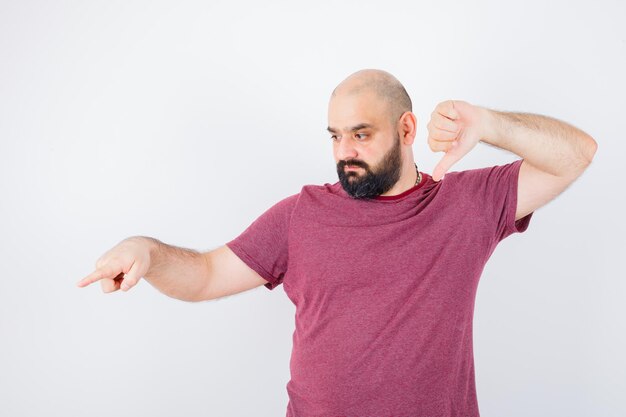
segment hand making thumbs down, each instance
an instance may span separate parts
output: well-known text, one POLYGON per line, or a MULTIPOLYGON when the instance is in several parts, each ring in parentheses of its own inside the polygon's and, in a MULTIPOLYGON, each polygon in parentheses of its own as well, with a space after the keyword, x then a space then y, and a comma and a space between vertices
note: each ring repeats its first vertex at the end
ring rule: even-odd
POLYGON ((454 100, 447 100, 438 104, 432 113, 430 121, 427 125, 428 133, 428 143, 432 151, 437 152, 441 151, 446 152, 433 171, 432 178, 436 181, 442 179, 447 171, 476 145, 483 136, 487 119, 486 109, 471 104, 464 101, 454 100))

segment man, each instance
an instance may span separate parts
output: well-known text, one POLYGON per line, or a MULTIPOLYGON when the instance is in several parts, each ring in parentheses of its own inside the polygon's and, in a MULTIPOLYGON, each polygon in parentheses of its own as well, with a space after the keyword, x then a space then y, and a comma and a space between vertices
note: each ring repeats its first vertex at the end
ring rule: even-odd
POLYGON ((589 135, 563 122, 540 115, 498 112, 459 101, 444 101, 436 107, 427 126, 430 149, 446 153, 430 175, 417 169, 412 152, 417 126, 410 99, 400 82, 386 71, 362 69, 345 79, 333 92, 329 104, 328 122, 339 180, 336 184, 308 185, 270 208, 233 241, 207 253, 174 247, 148 237, 130 237, 99 258, 95 271, 77 284, 82 287, 99 280, 105 292, 132 288, 142 276, 166 295, 184 300, 195 301, 215 299, 263 285, 271 290, 281 283, 296 307, 287 416, 375 416, 470 417, 479 416, 475 387, 472 342, 472 322, 476 289, 482 269, 498 243, 511 234, 526 231, 534 211, 558 195, 584 171, 595 154, 597 144, 589 135), (522 158, 510 164, 457 172, 447 170, 481 141, 513 152, 522 158))

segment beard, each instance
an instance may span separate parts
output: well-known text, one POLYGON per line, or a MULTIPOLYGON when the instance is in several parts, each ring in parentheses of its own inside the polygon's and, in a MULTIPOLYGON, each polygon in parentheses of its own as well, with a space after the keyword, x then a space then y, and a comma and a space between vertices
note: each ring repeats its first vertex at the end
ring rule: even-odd
POLYGON ((338 161, 337 166, 337 171, 339 179, 343 188, 352 198, 359 199, 370 199, 380 195, 388 191, 396 184, 400 177, 401 169, 401 147, 399 135, 396 132, 395 143, 392 147, 383 157, 380 163, 372 170, 367 163, 357 160, 338 161), (345 171, 345 165, 360 167, 366 172, 361 177, 357 171, 345 171))

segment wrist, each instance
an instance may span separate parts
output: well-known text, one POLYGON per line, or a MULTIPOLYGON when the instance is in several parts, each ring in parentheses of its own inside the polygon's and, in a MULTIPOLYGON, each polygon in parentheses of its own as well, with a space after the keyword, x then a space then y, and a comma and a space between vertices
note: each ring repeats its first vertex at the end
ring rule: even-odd
POLYGON ((137 245, 142 246, 146 252, 147 250, 149 268, 145 275, 147 276, 155 270, 160 261, 161 256, 163 247, 161 242, 157 239, 151 237, 145 236, 132 236, 126 240, 135 241, 137 245))
POLYGON ((482 123, 481 123, 483 127, 480 139, 481 142, 487 143, 491 145, 501 147, 500 143, 502 136, 500 133, 501 129, 501 119, 497 111, 485 108, 481 108, 482 118, 482 123))
POLYGON ((150 269, 154 270, 156 266, 160 263, 162 251, 163 247, 161 242, 157 239, 146 237, 147 244, 148 246, 150 269))

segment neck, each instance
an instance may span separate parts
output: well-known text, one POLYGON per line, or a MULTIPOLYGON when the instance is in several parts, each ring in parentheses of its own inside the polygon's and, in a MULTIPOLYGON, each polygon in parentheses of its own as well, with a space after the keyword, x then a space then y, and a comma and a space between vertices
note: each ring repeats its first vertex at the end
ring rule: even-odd
POLYGON ((416 183, 418 176, 416 171, 416 167, 414 162, 410 161, 410 162, 403 164, 400 179, 396 183, 390 190, 385 193, 381 194, 381 196, 394 196, 402 193, 414 187, 416 183))

